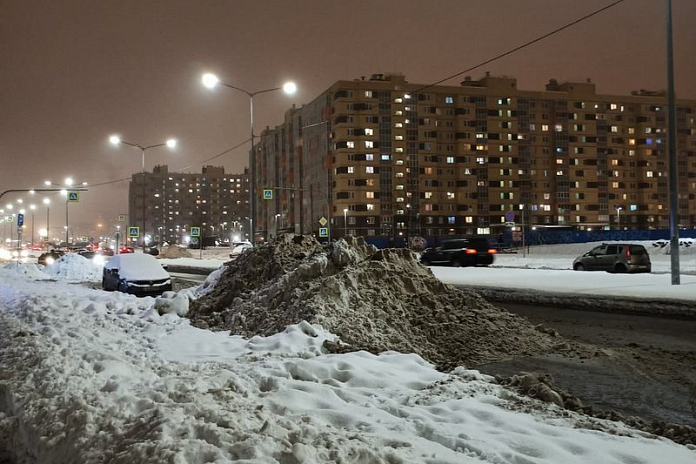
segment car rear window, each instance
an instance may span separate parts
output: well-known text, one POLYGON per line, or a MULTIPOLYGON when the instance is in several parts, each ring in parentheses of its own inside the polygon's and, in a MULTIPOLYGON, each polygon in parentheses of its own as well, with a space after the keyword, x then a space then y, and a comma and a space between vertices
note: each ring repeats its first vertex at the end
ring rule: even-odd
POLYGON ((643 246, 639 245, 630 245, 629 250, 632 255, 642 255, 647 254, 647 251, 643 246))

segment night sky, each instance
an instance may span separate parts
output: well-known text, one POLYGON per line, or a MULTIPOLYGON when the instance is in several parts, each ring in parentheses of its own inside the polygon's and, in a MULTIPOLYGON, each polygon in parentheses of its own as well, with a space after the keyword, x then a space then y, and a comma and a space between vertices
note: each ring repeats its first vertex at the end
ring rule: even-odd
MULTIPOLYGON (((243 94, 220 86, 212 92, 201 85, 201 74, 212 71, 229 84, 252 91, 275 87, 290 79, 297 83, 298 92, 290 98, 279 91, 255 96, 255 132, 282 122, 284 112, 291 106, 309 102, 337 80, 358 78, 375 73, 400 72, 412 83, 434 83, 538 37, 609 4, 615 0, 275 0, 0 0, 0 190, 42 187, 46 178, 60 184, 67 176, 96 185, 70 208, 70 224, 77 234, 92 234, 99 222, 112 229, 119 213, 127 213, 127 180, 142 165, 138 149, 110 144, 107 136, 116 133, 129 142, 151 146, 174 136, 179 142, 177 149, 157 148, 146 152, 146 170, 157 164, 168 164, 171 171, 200 172, 202 164, 223 165, 228 172, 241 172, 247 164, 248 143, 226 155, 205 161, 249 138, 249 98, 243 94)), ((486 73, 517 77, 519 90, 542 90, 550 77, 560 81, 593 79, 599 93, 627 95, 637 89, 666 90, 666 0, 626 0, 600 14, 521 51, 466 74, 477 80, 486 73)), ((676 97, 696 99, 696 27, 696 0, 673 0, 676 97)), ((64 225, 64 199, 52 196, 51 223, 64 225)), ((45 207, 37 199, 36 228, 45 227, 45 207)), ((3 196, 0 208, 19 197, 3 196)), ((444 83, 458 85, 463 75, 444 83)))

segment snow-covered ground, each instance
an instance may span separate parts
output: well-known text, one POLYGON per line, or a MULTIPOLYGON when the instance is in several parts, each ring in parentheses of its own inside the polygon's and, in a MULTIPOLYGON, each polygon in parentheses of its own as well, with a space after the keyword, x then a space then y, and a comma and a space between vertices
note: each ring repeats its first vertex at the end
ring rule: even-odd
MULTIPOLYGON (((245 338, 194 328, 180 315, 204 287, 155 298, 141 298, 89 288, 76 282, 100 280, 89 261, 61 260, 49 275, 34 264, 0 264, 0 458, 6 449, 12 461, 31 463, 285 463, 560 463, 696 463, 696 449, 636 431, 621 423, 594 419, 524 397, 465 366, 444 374, 416 355, 388 352, 377 355, 366 353, 329 354, 321 344, 336 337, 319 326, 300 323, 270 337, 245 338)), ((518 285, 527 273, 537 275, 523 283, 554 290, 562 284, 571 291, 595 288, 610 280, 606 287, 632 292, 651 286, 658 296, 669 282, 669 274, 619 276, 605 273, 578 273, 569 270, 573 258, 591 247, 587 243, 575 250, 563 244, 563 255, 532 249, 530 255, 499 255, 494 268, 431 268, 442 280, 471 284, 475 276, 491 280, 491 285, 518 285), (644 277, 665 280, 654 284, 639 282, 644 277)), ((192 261, 194 266, 216 268, 227 259, 225 255, 192 261)), ((655 271, 670 258, 650 250, 655 271)), ((696 271, 692 256, 684 252, 682 270, 696 271)), ((683 287, 696 284, 682 274, 683 287)))

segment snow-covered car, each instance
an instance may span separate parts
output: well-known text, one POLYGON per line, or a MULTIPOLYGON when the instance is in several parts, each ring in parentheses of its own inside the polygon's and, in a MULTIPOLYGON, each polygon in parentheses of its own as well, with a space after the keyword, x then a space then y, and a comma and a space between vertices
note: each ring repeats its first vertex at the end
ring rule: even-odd
POLYGON ((149 295, 153 296, 160 295, 164 292, 172 290, 171 277, 156 258, 150 255, 141 253, 129 253, 114 255, 104 266, 102 285, 102 289, 108 291, 119 291, 141 296, 149 295))
POLYGON ((249 242, 241 242, 236 244, 235 244, 230 253, 229 256, 233 259, 237 257, 246 250, 249 249, 253 248, 253 245, 249 242))
POLYGON ((39 256, 38 260, 38 264, 46 266, 52 264, 59 258, 66 253, 61 250, 50 250, 49 252, 43 253, 39 256))

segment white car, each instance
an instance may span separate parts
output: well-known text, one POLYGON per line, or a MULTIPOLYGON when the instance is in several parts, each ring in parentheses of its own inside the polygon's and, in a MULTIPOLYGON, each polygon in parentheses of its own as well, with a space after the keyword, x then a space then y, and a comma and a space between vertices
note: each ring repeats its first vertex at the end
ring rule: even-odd
POLYGON ((234 244, 232 249, 229 255, 232 259, 236 258, 242 253, 246 250, 249 249, 253 248, 253 246, 251 242, 239 242, 234 244))

